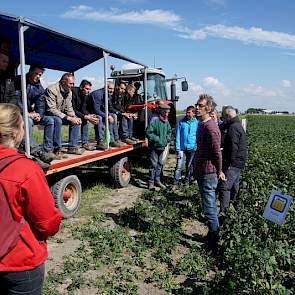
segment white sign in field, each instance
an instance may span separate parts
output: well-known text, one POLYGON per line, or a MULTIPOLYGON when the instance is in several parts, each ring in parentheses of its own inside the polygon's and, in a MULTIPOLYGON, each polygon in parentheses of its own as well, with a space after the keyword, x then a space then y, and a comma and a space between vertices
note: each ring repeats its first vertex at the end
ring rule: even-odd
POLYGON ((284 223, 286 215, 287 215, 290 204, 292 201, 292 197, 288 195, 285 195, 278 191, 274 190, 273 189, 271 195, 269 198, 266 206, 264 212, 263 217, 279 225, 281 225, 284 223))

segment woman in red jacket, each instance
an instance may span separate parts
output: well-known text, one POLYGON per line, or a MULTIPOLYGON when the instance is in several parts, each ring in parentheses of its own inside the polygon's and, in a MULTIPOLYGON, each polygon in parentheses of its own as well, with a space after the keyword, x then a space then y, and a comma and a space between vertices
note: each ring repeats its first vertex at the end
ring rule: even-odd
MULTIPOLYGON (((19 221, 24 217, 25 223, 21 229, 17 243, 13 249, 6 253, 4 257, 0 258, 0 294, 23 294, 38 295, 42 293, 42 289, 44 274, 44 263, 47 258, 47 252, 46 239, 58 232, 62 216, 59 211, 55 208, 53 199, 43 172, 39 166, 33 161, 25 157, 16 160, 7 166, 0 174, 0 184, 8 200, 12 213, 13 219, 19 221)), ((17 147, 21 141, 24 135, 24 125, 23 120, 18 108, 14 105, 0 103, 0 160, 8 156, 17 155, 17 147)))

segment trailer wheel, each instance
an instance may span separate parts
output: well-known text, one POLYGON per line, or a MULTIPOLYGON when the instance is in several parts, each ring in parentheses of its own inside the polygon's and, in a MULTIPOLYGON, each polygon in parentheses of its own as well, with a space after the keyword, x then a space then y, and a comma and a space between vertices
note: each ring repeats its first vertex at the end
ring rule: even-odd
POLYGON ((70 175, 59 180, 51 187, 51 191, 53 195, 55 202, 56 207, 61 211, 63 218, 69 218, 73 216, 78 210, 80 205, 82 190, 80 181, 76 175, 70 175))
POLYGON ((110 173, 113 179, 115 187, 120 188, 125 187, 128 185, 131 178, 130 168, 130 164, 128 160, 128 157, 123 157, 113 164, 110 169, 110 173))

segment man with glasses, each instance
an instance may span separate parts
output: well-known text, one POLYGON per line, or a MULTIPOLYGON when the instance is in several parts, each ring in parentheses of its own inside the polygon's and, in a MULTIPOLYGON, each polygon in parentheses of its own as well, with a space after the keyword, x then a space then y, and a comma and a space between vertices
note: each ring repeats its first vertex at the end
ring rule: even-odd
POLYGON ((74 75, 71 73, 66 73, 61 77, 60 81, 52 85, 48 86, 45 92, 45 96, 47 107, 47 114, 54 117, 54 125, 55 123, 53 142, 54 152, 56 155, 56 159, 61 159, 67 157, 61 152, 62 147, 61 132, 62 125, 69 125, 69 142, 68 146, 67 153, 80 155, 84 153, 85 149, 78 147, 78 140, 79 128, 82 122, 80 118, 77 117, 74 111, 72 103, 72 89, 74 86, 74 75))
POLYGON ((209 223, 209 231, 207 236, 208 240, 208 246, 212 253, 212 254, 216 254, 217 250, 217 246, 219 229, 219 224, 217 212, 216 197, 216 193, 215 193, 219 179, 225 182, 225 177, 221 170, 222 166, 222 159, 220 147, 221 141, 221 137, 219 129, 216 123, 211 119, 210 114, 215 108, 216 104, 211 96, 205 94, 200 95, 196 105, 196 115, 199 120, 199 124, 197 142, 197 148, 195 156, 196 166, 196 173, 199 190, 201 195, 204 214, 209 223))

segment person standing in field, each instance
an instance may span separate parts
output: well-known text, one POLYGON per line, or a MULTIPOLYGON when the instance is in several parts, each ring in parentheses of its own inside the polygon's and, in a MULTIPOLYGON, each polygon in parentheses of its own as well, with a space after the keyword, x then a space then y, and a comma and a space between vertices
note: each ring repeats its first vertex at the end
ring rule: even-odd
POLYGON ((196 115, 199 121, 198 135, 197 140, 197 147, 195 158, 196 175, 199 189, 201 196, 204 214, 208 221, 209 227, 209 231, 207 236, 209 249, 215 254, 217 250, 217 246, 219 229, 219 224, 217 212, 216 197, 216 190, 218 182, 218 179, 225 180, 225 177, 221 169, 222 167, 222 157, 220 148, 221 138, 219 129, 216 123, 211 119, 210 114, 216 105, 212 97, 206 94, 200 95, 196 105, 196 115))
POLYGON ((2 168, 0 173, 1 201, 0 207, 2 213, 0 223, 1 232, 0 233, 2 242, 0 246, 1 250, 0 265, 0 293, 4 295, 11 294, 41 295, 44 276, 44 264, 48 256, 46 241, 49 236, 53 236, 58 232, 62 217, 61 213, 54 205, 54 201, 49 188, 43 171, 35 162, 25 156, 18 153, 17 148, 24 136, 24 123, 19 108, 13 104, 5 103, 0 103, 0 160, 2 168), (9 165, 5 166, 5 161, 9 160, 13 157, 15 158, 9 165), (11 236, 15 238, 13 243, 7 244, 11 236), (9 237, 4 242, 3 237, 9 237), (4 245, 9 246, 4 249, 4 245))
POLYGON ((173 189, 176 189, 179 183, 179 180, 181 175, 181 171, 183 164, 184 156, 186 160, 185 179, 185 184, 189 185, 190 178, 192 170, 193 164, 192 166, 195 153, 197 147, 196 142, 198 126, 198 121, 195 117, 195 109, 192 105, 186 108, 186 116, 180 120, 177 126, 176 133, 176 139, 175 144, 177 161, 174 178, 174 182, 173 189))
POLYGON ((236 109, 231 106, 227 106, 223 108, 222 115, 224 123, 221 129, 222 135, 222 170, 224 173, 227 180, 219 183, 220 211, 223 212, 229 207, 230 201, 236 199, 239 189, 240 172, 244 168, 247 157, 247 149, 246 134, 238 117, 237 116, 236 109))
POLYGON ((170 142, 171 138, 171 127, 169 123, 168 118, 170 107, 164 103, 159 106, 159 116, 152 118, 146 130, 146 134, 148 141, 148 153, 150 161, 149 176, 148 187, 150 190, 155 188, 155 186, 165 189, 167 187, 161 182, 160 178, 164 163, 164 151, 166 147, 170 142))

